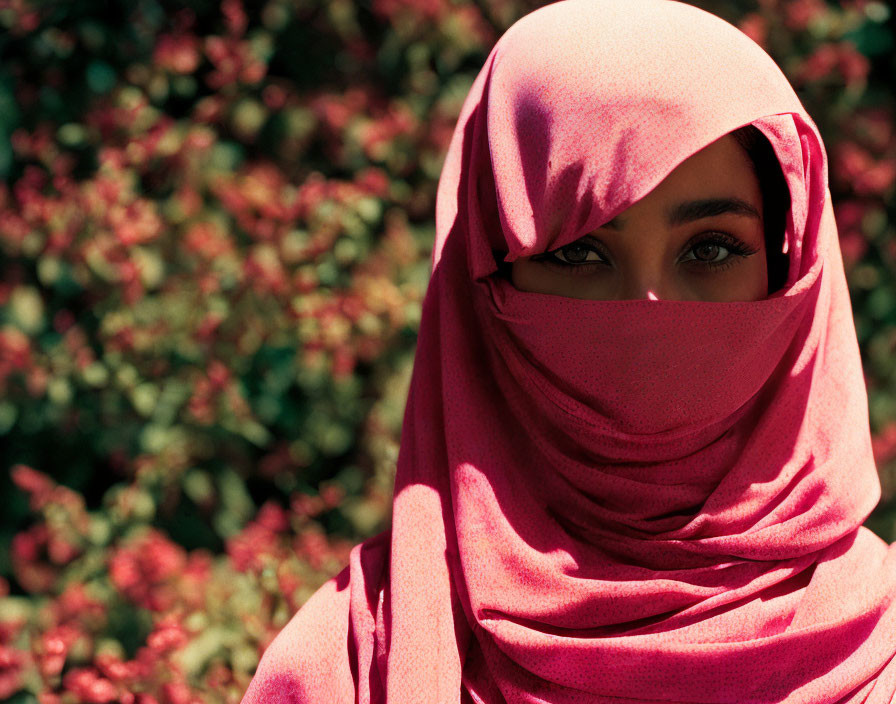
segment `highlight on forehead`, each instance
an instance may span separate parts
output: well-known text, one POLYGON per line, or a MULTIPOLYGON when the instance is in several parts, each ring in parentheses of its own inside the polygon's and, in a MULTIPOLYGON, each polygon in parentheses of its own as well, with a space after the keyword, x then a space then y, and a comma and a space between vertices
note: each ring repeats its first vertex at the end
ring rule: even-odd
MULTIPOLYGON (((725 215, 733 215, 758 219, 762 222, 762 216, 760 212, 755 206, 739 197, 730 197, 708 198, 681 202, 667 210, 667 220, 671 226, 677 226, 707 218, 725 215)), ((622 216, 616 216, 599 227, 615 230, 624 229, 626 219, 622 216)))

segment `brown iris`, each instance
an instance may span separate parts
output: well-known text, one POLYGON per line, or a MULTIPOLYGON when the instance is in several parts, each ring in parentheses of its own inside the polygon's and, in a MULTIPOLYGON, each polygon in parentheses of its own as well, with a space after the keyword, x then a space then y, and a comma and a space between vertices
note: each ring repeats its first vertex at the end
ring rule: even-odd
POLYGON ((705 242, 697 245, 693 248, 695 258, 701 261, 715 261, 719 255, 720 245, 710 242, 705 242))
POLYGON ((591 249, 581 244, 575 242, 565 246, 561 249, 564 259, 570 263, 581 263, 585 262, 591 249))

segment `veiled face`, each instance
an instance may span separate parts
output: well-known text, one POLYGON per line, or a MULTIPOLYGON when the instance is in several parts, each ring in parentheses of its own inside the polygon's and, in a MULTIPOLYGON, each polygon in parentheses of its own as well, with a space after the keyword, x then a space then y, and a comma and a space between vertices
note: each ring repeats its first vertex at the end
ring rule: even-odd
POLYGON ((608 300, 646 299, 710 301, 751 301, 766 298, 768 285, 761 190, 748 155, 731 135, 727 135, 683 161, 655 189, 607 223, 574 242, 544 254, 515 260, 512 264, 512 283, 520 290, 583 299, 608 300))

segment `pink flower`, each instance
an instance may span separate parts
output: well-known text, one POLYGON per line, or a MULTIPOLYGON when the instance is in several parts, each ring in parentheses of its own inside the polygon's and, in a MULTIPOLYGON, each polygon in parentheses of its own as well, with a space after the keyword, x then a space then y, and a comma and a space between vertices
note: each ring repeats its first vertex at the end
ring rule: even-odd
POLYGON ((193 696, 187 684, 180 680, 166 683, 162 686, 163 703, 167 704, 192 704, 196 701, 193 696))
POLYGON ((201 550, 190 552, 187 564, 183 570, 179 584, 180 592, 182 596, 181 602, 185 608, 190 609, 201 610, 205 608, 206 595, 212 576, 212 568, 213 564, 211 555, 201 550))
POLYGON ((824 0, 790 0, 785 7, 785 23, 791 30, 800 31, 805 30, 813 19, 824 13, 827 9, 824 0))
POLYGON ((851 185, 854 192, 859 195, 881 196, 887 193, 896 182, 896 159, 887 156, 875 157, 867 150, 855 142, 849 141, 843 141, 836 147, 834 154, 834 175, 840 181, 851 185))
POLYGON ((332 134, 339 135, 343 132, 352 118, 357 115, 367 112, 371 102, 370 96, 361 88, 353 87, 341 94, 323 94, 311 100, 310 107, 317 117, 332 134))
POLYGON ((412 112, 405 105, 395 102, 389 106, 385 113, 367 122, 360 131, 360 136, 362 147, 367 155, 372 159, 380 161, 384 159, 390 142, 400 136, 413 134, 418 127, 418 123, 412 112))
POLYGON ((229 32, 232 36, 241 36, 245 33, 248 21, 245 11, 242 4, 241 0, 222 0, 221 7, 221 11, 224 16, 229 32))
POLYGON ((209 343, 213 341, 217 331, 224 319, 220 313, 212 312, 208 312, 203 318, 197 327, 195 333, 196 339, 204 343, 209 343))
POLYGON ((254 56, 249 42, 231 37, 210 36, 205 39, 205 53, 216 69, 206 77, 206 81, 211 89, 218 90, 229 84, 236 83, 242 83, 252 85, 259 83, 267 73, 267 65, 258 58, 254 56))
POLYGON ((29 662, 28 654, 0 641, 0 700, 4 700, 21 690, 24 684, 24 674, 29 662))
POLYGON ((34 657, 42 676, 46 678, 53 677, 61 673, 68 653, 72 646, 82 635, 78 629, 69 625, 59 625, 42 634, 37 642, 34 657))
POLYGON ((104 704, 114 701, 118 695, 118 688, 109 680, 101 676, 92 668, 77 668, 67 673, 63 679, 63 686, 69 692, 80 698, 80 701, 91 704, 104 704))
POLYGON ((340 345, 333 350, 331 364, 331 372, 334 378, 345 378, 351 375, 354 371, 357 361, 355 354, 348 346, 340 345))
POLYGON ((106 604, 102 601, 89 595, 85 585, 77 582, 71 582, 64 590, 52 603, 52 610, 55 620, 61 624, 70 623, 88 625, 94 627, 99 627, 105 623, 107 608, 106 604))
POLYGON ((153 60, 156 65, 170 72, 180 74, 191 74, 198 68, 200 61, 200 43, 198 38, 191 34, 182 33, 178 34, 163 34, 158 38, 153 55, 153 60))
POLYGON ((329 509, 337 507, 345 497, 345 489, 337 482, 322 484, 319 488, 319 492, 320 496, 323 501, 325 506, 329 509))
POLYGON ((49 530, 45 523, 38 523, 27 530, 17 534, 12 538, 10 554, 13 571, 18 582, 25 590, 34 593, 44 593, 51 589, 56 580, 57 570, 48 564, 46 558, 46 550, 49 539, 49 530))
POLYGON ((4 391, 6 384, 6 380, 12 373, 27 371, 33 364, 30 341, 26 335, 15 327, 8 327, 0 328, 0 392, 4 391))
POLYGON ((256 523, 250 523, 243 531, 227 540, 227 553, 234 568, 241 572, 258 572, 268 564, 276 561, 280 551, 276 534, 256 523))
POLYGON ((142 673, 137 663, 130 661, 124 662, 114 655, 108 653, 104 653, 99 655, 94 659, 94 663, 97 668, 100 675, 116 685, 120 687, 129 687, 131 683, 142 675, 146 675, 148 673, 142 673))
POLYGON ((356 173, 354 180, 358 187, 372 195, 379 198, 387 198, 390 186, 388 177, 385 171, 377 167, 368 167, 356 173))
POLYGON ((333 553, 325 535, 320 532, 306 529, 294 539, 294 548, 295 552, 307 560, 314 569, 321 569, 327 559, 331 557, 333 553))
POLYGON ((187 560, 183 549, 166 538, 158 531, 150 530, 145 535, 123 547, 115 550, 109 560, 110 579, 120 592, 137 604, 153 611, 164 611, 176 601, 176 594, 170 581, 182 571, 187 560))
POLYGON ((159 621, 147 638, 147 646, 158 654, 166 654, 178 649, 185 645, 189 640, 188 634, 184 627, 179 623, 176 615, 170 614, 159 621))
POLYGON ((31 508, 34 509, 46 504, 56 486, 55 482, 46 475, 33 469, 27 465, 17 464, 11 468, 11 477, 14 484, 21 490, 29 494, 31 498, 31 508))
POLYGON ((270 293, 276 296, 283 296, 288 292, 289 278, 276 252, 268 245, 260 245, 253 248, 243 263, 243 271, 245 279, 250 283, 252 289, 262 294, 270 293))
POLYGON ((214 224, 209 222, 196 222, 189 227, 184 237, 183 243, 188 252, 194 253, 209 262, 221 257, 234 253, 234 244, 228 233, 224 231, 214 224))
POLYGON ((232 374, 229 368, 218 360, 211 360, 205 374, 196 379, 192 394, 187 405, 188 412, 198 422, 204 425, 208 425, 214 422, 218 401, 223 395, 233 404, 239 405, 238 392, 233 383, 232 374))
POLYGON ((742 18, 738 25, 741 31, 743 32, 755 42, 761 46, 765 47, 768 33, 768 23, 764 17, 757 13, 749 13, 742 18))
POLYGON ((797 73, 798 80, 805 82, 813 82, 831 78, 841 78, 848 86, 865 80, 871 67, 867 58, 859 52, 851 42, 844 41, 837 43, 827 43, 819 45, 807 58, 797 73))
POLYGON ((267 501, 259 510, 255 518, 255 522, 260 526, 273 533, 279 533, 286 532, 289 528, 289 517, 287 512, 280 506, 272 501, 267 501))

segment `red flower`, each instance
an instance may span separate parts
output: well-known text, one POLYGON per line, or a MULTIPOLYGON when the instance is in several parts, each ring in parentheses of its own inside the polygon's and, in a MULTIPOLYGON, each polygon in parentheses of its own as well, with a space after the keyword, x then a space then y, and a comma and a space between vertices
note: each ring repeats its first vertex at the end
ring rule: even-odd
POLYGON ((101 676, 92 668, 78 668, 67 673, 62 681, 66 690, 79 697, 82 702, 93 704, 103 704, 114 701, 118 695, 118 688, 109 680, 101 676))
POLYGON ((46 475, 33 469, 27 465, 17 464, 12 467, 11 475, 14 485, 31 496, 31 509, 38 508, 47 502, 56 486, 55 482, 46 475))
POLYGON ((332 353, 331 372, 335 379, 345 378, 351 375, 355 368, 357 361, 355 354, 348 346, 341 345, 335 348, 332 353))
POLYGON ((851 42, 844 41, 839 43, 826 43, 819 46, 807 58, 797 73, 798 78, 804 82, 812 82, 839 76, 848 86, 865 80, 871 67, 867 58, 859 52, 851 42))
POLYGON ((320 514, 326 507, 323 500, 320 496, 314 496, 302 493, 296 493, 291 498, 291 508, 294 513, 299 516, 303 516, 312 518, 320 514))
POLYGON ((167 704, 193 704, 196 700, 193 696, 191 690, 185 682, 178 680, 177 681, 169 682, 162 686, 163 701, 167 704))
POLYGON ((768 23, 764 17, 757 13, 751 13, 744 16, 738 25, 741 31, 743 32, 755 42, 761 46, 765 47, 768 33, 768 23))
POLYGON ((228 539, 226 546, 227 553, 234 568, 241 572, 258 572, 266 566, 279 560, 280 548, 276 534, 263 526, 256 523, 250 523, 242 532, 228 539))
POLYGON ((294 548, 295 552, 307 560, 314 569, 321 569, 324 563, 333 553, 325 535, 323 533, 311 530, 306 530, 296 537, 294 543, 294 548))
POLYGON ((377 167, 368 167, 358 172, 354 179, 355 184, 363 190, 376 197, 385 198, 388 196, 389 188, 389 180, 387 174, 381 169, 377 167))
POLYGON ((135 662, 124 662, 112 654, 104 653, 98 656, 93 660, 101 675, 117 685, 121 685, 128 686, 133 679, 140 674, 135 662))
POLYGON ((6 378, 16 372, 23 372, 29 370, 33 363, 30 341, 26 335, 16 328, 9 326, 0 329, 0 392, 4 391, 6 378))
POLYGON ((801 31, 806 29, 812 20, 824 13, 827 9, 824 0, 790 0, 785 9, 785 23, 791 30, 801 31))
POLYGON ((191 74, 198 68, 200 60, 200 41, 190 33, 173 34, 161 35, 156 44, 153 56, 154 63, 160 67, 173 73, 184 74, 191 74))
POLYGON ((345 489, 339 484, 335 482, 323 484, 319 488, 319 494, 324 503, 327 508, 334 508, 340 504, 345 497, 345 489))
POLYGON ((170 581, 183 570, 186 560, 184 550, 166 538, 159 532, 151 529, 147 534, 125 546, 114 551, 109 561, 109 567, 111 580, 121 593, 139 605, 154 611, 163 611, 170 607, 177 598, 170 581))
POLYGON ((184 245, 187 250, 210 262, 220 257, 234 253, 234 246, 231 238, 226 232, 216 225, 210 222, 196 222, 189 227, 184 237, 184 245))
POLYGON ((222 0, 221 7, 221 11, 224 16, 229 32, 233 36, 240 36, 245 33, 248 21, 241 0, 222 0))
POLYGON ((853 191, 859 195, 881 196, 891 189, 896 181, 896 159, 886 157, 876 158, 867 150, 855 142, 845 141, 840 144, 835 151, 834 160, 835 165, 834 174, 839 180, 852 186, 853 191))
POLYGON ((206 38, 205 45, 206 55, 215 67, 214 71, 207 76, 206 80, 211 89, 218 90, 232 84, 241 82, 250 85, 258 84, 264 77, 267 71, 267 65, 253 55, 250 43, 232 38, 211 36, 206 38))
POLYGON ((4 700, 21 690, 24 684, 24 673, 29 661, 27 653, 20 651, 7 644, 0 643, 0 700, 4 700))
POLYGON ((107 607, 105 603, 89 595, 84 584, 74 582, 69 584, 59 596, 50 604, 50 611, 55 621, 61 625, 72 625, 86 629, 93 629, 100 628, 106 624, 107 607))
POLYGON ((53 677, 61 673, 68 653, 72 646, 81 636, 81 632, 75 627, 68 625, 61 625, 53 628, 43 634, 37 642, 34 657, 42 676, 46 678, 53 677))
POLYGON ((46 556, 50 533, 46 524, 38 523, 27 530, 16 534, 12 540, 10 553, 13 571, 18 582, 26 590, 33 593, 41 593, 49 591, 56 580, 57 570, 47 563, 46 556))
POLYGON ((289 283, 289 278, 275 249, 269 245, 262 244, 254 246, 242 265, 245 278, 251 285, 254 290, 262 294, 272 293, 277 296, 285 295, 288 291, 289 283))
POLYGON ((168 615, 158 622, 153 630, 147 638, 147 646, 158 654, 166 654, 179 648, 186 644, 189 639, 187 631, 178 621, 176 615, 168 615))

